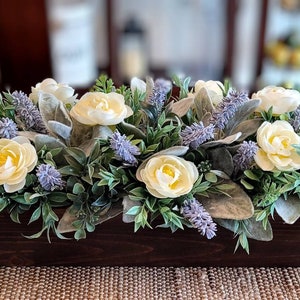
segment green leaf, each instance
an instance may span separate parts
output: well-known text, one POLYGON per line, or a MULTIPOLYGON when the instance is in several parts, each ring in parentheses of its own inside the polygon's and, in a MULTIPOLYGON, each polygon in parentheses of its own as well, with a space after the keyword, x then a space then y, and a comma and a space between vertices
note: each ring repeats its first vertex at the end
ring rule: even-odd
POLYGON ((28 223, 29 224, 39 219, 41 215, 41 206, 39 206, 32 214, 30 219, 28 223))
POLYGON ((141 206, 134 206, 130 208, 126 213, 128 215, 136 215, 140 212, 141 208, 141 206))
POLYGON ((86 237, 86 233, 84 229, 81 228, 77 230, 76 231, 74 235, 74 237, 76 240, 85 239, 86 237))
POLYGON ((8 200, 4 198, 0 198, 0 212, 4 210, 8 205, 9 204, 8 200))

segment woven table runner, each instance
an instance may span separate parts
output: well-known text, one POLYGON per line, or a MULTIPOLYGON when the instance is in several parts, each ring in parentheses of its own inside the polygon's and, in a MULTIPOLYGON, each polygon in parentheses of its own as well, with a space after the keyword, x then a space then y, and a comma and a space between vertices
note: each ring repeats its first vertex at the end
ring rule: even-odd
POLYGON ((188 268, 156 267, 0 267, 0 299, 22 299, 26 300, 37 299, 57 300, 62 299, 142 299, 205 299, 212 300, 231 299, 243 300, 241 299, 292 300, 300 299, 300 268, 202 268, 192 267, 188 268))

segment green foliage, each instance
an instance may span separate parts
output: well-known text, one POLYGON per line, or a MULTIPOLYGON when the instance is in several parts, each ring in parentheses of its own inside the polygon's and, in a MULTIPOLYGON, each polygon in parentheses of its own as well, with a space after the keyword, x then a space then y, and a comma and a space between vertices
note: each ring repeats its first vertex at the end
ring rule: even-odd
POLYGON ((108 78, 108 76, 104 74, 101 74, 98 79, 96 79, 95 83, 91 89, 89 90, 92 92, 100 92, 107 93, 114 92, 115 90, 115 88, 113 80, 108 78))

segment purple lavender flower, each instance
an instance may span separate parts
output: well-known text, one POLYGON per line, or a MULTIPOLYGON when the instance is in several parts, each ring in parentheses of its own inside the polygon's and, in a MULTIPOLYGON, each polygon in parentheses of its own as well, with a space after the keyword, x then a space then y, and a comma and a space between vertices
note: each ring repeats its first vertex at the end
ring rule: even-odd
POLYGON ((252 141, 243 141, 236 153, 233 157, 234 168, 234 172, 236 173, 240 170, 243 171, 249 168, 253 162, 255 154, 257 153, 258 147, 256 143, 252 141))
POLYGON ((152 92, 147 100, 147 103, 155 107, 158 111, 159 112, 161 112, 162 109, 166 100, 166 96, 167 94, 171 89, 172 84, 171 83, 170 81, 163 79, 157 79, 154 83, 154 87, 152 91, 152 92))
POLYGON ((291 120, 291 124, 293 127, 296 133, 297 132, 300 130, 300 107, 299 105, 295 111, 294 110, 294 115, 292 119, 291 120))
POLYGON ((42 133, 46 133, 46 128, 42 120, 42 118, 38 109, 27 96, 26 94, 22 92, 14 91, 12 94, 13 100, 13 104, 15 107, 17 119, 18 117, 24 125, 26 130, 31 129, 38 132, 42 133))
POLYGON ((46 191, 52 191, 57 189, 62 190, 65 185, 65 181, 62 180, 61 175, 56 169, 56 168, 51 165, 47 164, 41 164, 37 169, 37 170, 36 174, 41 185, 46 191))
POLYGON ((18 130, 17 126, 14 121, 6 117, 4 117, 0 119, 0 138, 12 139, 13 138, 17 136, 17 130, 18 130))
POLYGON ((171 81, 161 78, 159 78, 155 80, 154 84, 154 88, 161 92, 162 93, 166 94, 165 95, 171 90, 172 86, 172 85, 171 81))
POLYGON ((186 200, 183 204, 181 208, 181 212, 184 217, 191 223, 194 228, 198 229, 198 230, 202 235, 207 237, 209 239, 213 238, 216 234, 217 229, 216 227, 216 223, 214 223, 212 218, 199 201, 198 201, 194 198, 192 199, 186 200))
POLYGON ((135 156, 140 154, 140 149, 136 146, 131 144, 131 142, 127 139, 126 135, 122 135, 117 131, 115 131, 112 135, 110 139, 110 144, 113 151, 114 151, 117 158, 131 165, 136 165, 138 162, 135 156))
POLYGON ((183 140, 183 142, 182 142, 184 146, 189 146, 194 149, 198 148, 199 146, 208 140, 212 139, 214 136, 214 125, 210 124, 206 128, 201 121, 198 123, 194 122, 191 126, 187 126, 180 134, 183 140))
POLYGON ((223 98, 223 101, 218 104, 215 111, 212 113, 211 122, 211 123, 215 124, 216 127, 222 130, 224 129, 228 122, 234 115, 238 108, 238 107, 249 100, 247 92, 239 92, 235 90, 231 89, 226 97, 223 98))

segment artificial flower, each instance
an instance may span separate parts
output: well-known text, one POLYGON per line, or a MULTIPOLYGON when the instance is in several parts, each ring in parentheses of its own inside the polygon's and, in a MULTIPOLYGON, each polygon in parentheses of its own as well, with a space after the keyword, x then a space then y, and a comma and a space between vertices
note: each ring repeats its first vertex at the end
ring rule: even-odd
POLYGON ((300 145, 300 137, 295 133, 293 127, 286 121, 278 120, 273 123, 265 121, 259 128, 257 132, 257 143, 259 148, 255 156, 255 160, 257 164, 262 170, 267 171, 279 170, 284 171, 289 171, 296 170, 300 169, 300 156, 293 145, 300 145))
POLYGON ((25 138, 21 137, 16 137, 12 139, 0 139, 0 185, 2 185, 7 193, 12 193, 17 191, 23 188, 25 184, 27 174, 34 169, 38 159, 36 151, 33 145, 31 145, 29 140, 25 138))
POLYGON ((263 89, 252 95, 252 99, 260 99, 261 103, 256 110, 259 112, 268 111, 271 107, 273 115, 278 115, 294 111, 300 104, 300 95, 299 91, 291 89, 286 89, 282 87, 274 86, 268 86, 263 88, 263 89))
POLYGON ((166 198, 168 197, 175 198, 189 193, 193 186, 199 175, 196 166, 191 162, 179 157, 172 155, 157 155, 157 156, 150 158, 145 165, 138 169, 137 174, 138 180, 144 182, 149 193, 158 198, 166 198))
POLYGON ((196 81, 194 89, 195 91, 195 93, 197 93, 203 88, 207 89, 208 93, 212 100, 212 102, 214 105, 218 105, 222 100, 224 96, 223 94, 224 88, 224 86, 222 82, 218 81, 208 80, 209 81, 199 80, 197 81, 196 81))
POLYGON ((113 92, 108 93, 96 92, 89 92, 84 94, 75 106, 70 110, 70 115, 79 122, 83 124, 92 126, 97 125, 115 125, 120 123, 126 118, 133 114, 132 110, 129 106, 125 104, 124 96, 120 94, 113 92))
POLYGON ((66 84, 61 83, 57 83, 54 79, 50 78, 46 78, 48 79, 45 79, 41 82, 36 84, 36 86, 31 88, 31 92, 29 96, 29 97, 34 103, 38 103, 39 98, 41 94, 42 93, 46 93, 54 95, 57 99, 61 101, 65 104, 70 103, 68 104, 74 105, 76 97, 76 95, 74 95, 74 89, 68 85, 66 84))

